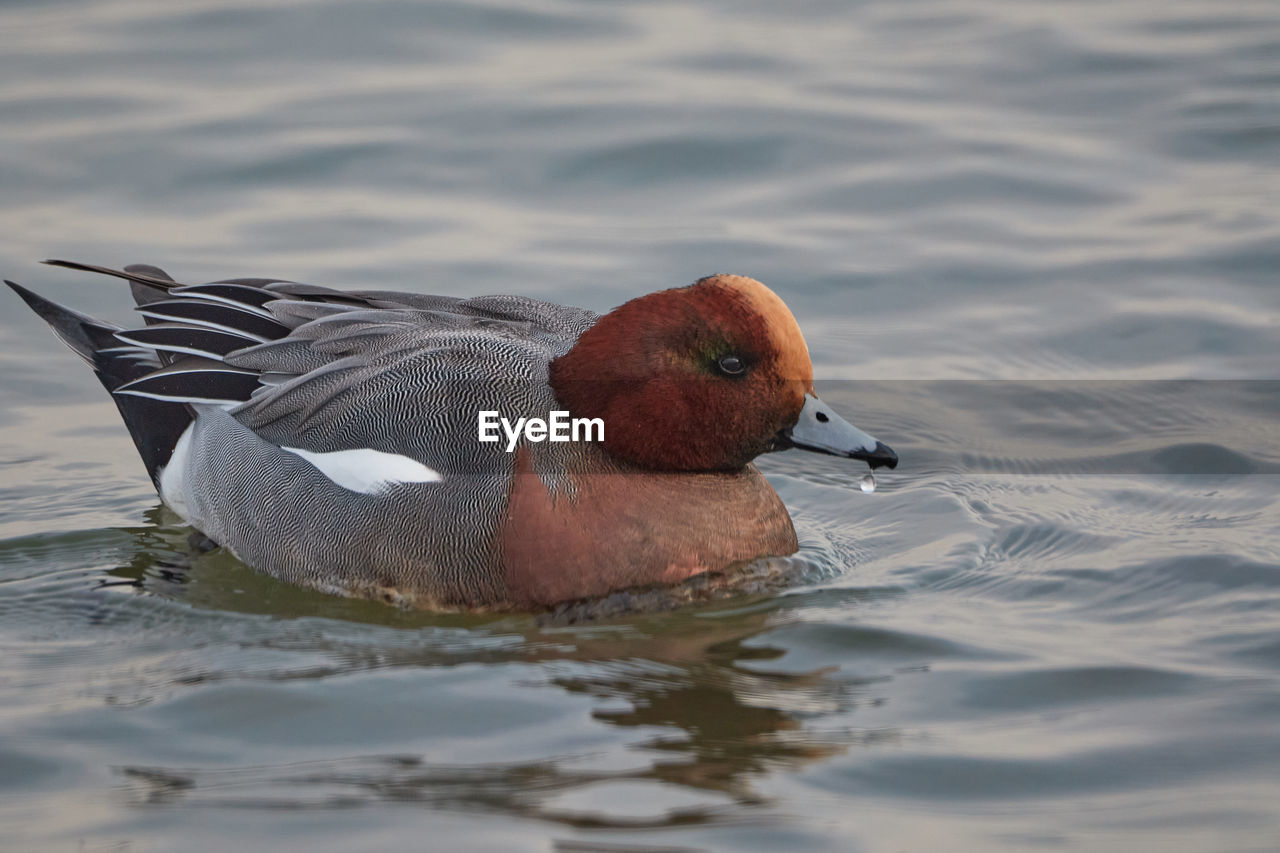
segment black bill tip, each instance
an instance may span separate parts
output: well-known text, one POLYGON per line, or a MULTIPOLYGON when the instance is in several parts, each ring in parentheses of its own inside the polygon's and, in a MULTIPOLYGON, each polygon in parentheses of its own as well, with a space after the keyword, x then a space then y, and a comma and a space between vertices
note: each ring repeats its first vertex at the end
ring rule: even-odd
POLYGON ((895 451, 880 441, 876 441, 875 448, 871 451, 858 451, 851 456, 866 462, 872 470, 882 467, 893 469, 897 467, 899 459, 895 451))

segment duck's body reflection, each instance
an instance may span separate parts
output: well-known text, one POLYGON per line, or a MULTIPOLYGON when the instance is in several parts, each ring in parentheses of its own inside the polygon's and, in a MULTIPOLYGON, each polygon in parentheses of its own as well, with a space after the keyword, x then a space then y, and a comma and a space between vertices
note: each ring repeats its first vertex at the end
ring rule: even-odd
MULTIPOLYGON (((220 551, 203 552, 187 543, 185 528, 158 525, 133 531, 138 545, 129 563, 113 571, 111 583, 133 585, 147 594, 221 612, 243 623, 245 613, 274 616, 257 628, 255 619, 238 630, 261 636, 237 642, 289 649, 310 661, 303 672, 205 672, 184 680, 335 678, 379 669, 428 670, 466 666, 529 666, 516 675, 494 673, 506 691, 556 685, 571 694, 596 700, 590 716, 605 725, 644 732, 626 748, 640 759, 621 769, 592 769, 590 756, 566 755, 503 763, 432 762, 432 756, 407 752, 234 768, 134 767, 123 770, 131 797, 140 804, 198 800, 213 805, 328 807, 390 800, 439 807, 481 809, 549 819, 580 827, 654 827, 714 821, 762 802, 752 782, 764 773, 824 759, 858 744, 895 737, 893 733, 823 726, 822 719, 869 700, 870 683, 844 677, 833 667, 798 672, 768 664, 784 654, 762 636, 789 617, 781 599, 760 596, 583 624, 541 623, 530 617, 435 616, 306 591, 250 570, 220 551), (678 786, 682 791, 715 795, 699 805, 669 809, 651 817, 615 819, 605 812, 561 807, 558 802, 566 792, 617 782, 678 786), (278 635, 282 620, 306 621, 303 642, 295 630, 285 642, 278 635), (316 654, 330 662, 315 668, 316 654)), ((405 708, 403 714, 420 716, 422 731, 447 737, 450 722, 434 716, 431 708, 405 708)))

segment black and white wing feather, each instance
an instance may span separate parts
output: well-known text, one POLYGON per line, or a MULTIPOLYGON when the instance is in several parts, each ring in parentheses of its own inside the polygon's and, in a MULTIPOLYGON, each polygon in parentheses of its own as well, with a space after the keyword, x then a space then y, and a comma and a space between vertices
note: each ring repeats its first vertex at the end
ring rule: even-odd
POLYGON ((245 278, 193 285, 180 284, 156 267, 138 265, 119 270, 64 261, 49 261, 55 265, 107 274, 129 280, 146 325, 133 329, 97 329, 97 352, 119 348, 118 358, 134 359, 140 367, 110 389, 116 395, 184 405, 218 405, 264 438, 280 445, 324 453, 357 447, 410 455, 428 465, 474 465, 450 447, 450 439, 473 433, 478 409, 500 409, 514 417, 544 415, 553 402, 545 385, 547 363, 568 350, 579 335, 598 318, 593 312, 515 296, 487 296, 468 299, 387 291, 347 291, 267 278, 245 278), (114 338, 106 348, 104 334, 114 338))

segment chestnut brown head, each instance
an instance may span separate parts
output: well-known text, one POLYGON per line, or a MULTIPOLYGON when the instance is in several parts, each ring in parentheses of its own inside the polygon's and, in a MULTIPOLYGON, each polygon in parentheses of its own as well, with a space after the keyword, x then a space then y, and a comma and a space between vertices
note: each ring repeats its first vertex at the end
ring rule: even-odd
POLYGON ((762 453, 792 446, 866 459, 873 464, 897 464, 889 449, 844 422, 814 395, 811 357, 795 319, 781 299, 757 280, 735 275, 714 275, 686 287, 656 292, 630 301, 599 318, 567 354, 551 363, 549 381, 559 401, 576 417, 602 418, 604 425, 604 448, 619 459, 653 470, 684 471, 738 470, 762 453))

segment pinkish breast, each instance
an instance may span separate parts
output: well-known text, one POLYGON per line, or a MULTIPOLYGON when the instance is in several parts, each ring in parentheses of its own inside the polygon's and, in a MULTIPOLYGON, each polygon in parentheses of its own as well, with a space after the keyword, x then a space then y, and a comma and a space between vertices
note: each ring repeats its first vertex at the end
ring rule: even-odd
POLYGON ((780 498, 754 465, 735 472, 675 473, 622 470, 580 474, 572 478, 570 487, 550 490, 533 471, 526 450, 518 451, 511 495, 499 538, 510 603, 518 607, 545 606, 568 600, 597 597, 625 588, 677 583, 705 571, 719 571, 759 557, 795 554, 798 544, 792 522, 780 498))

